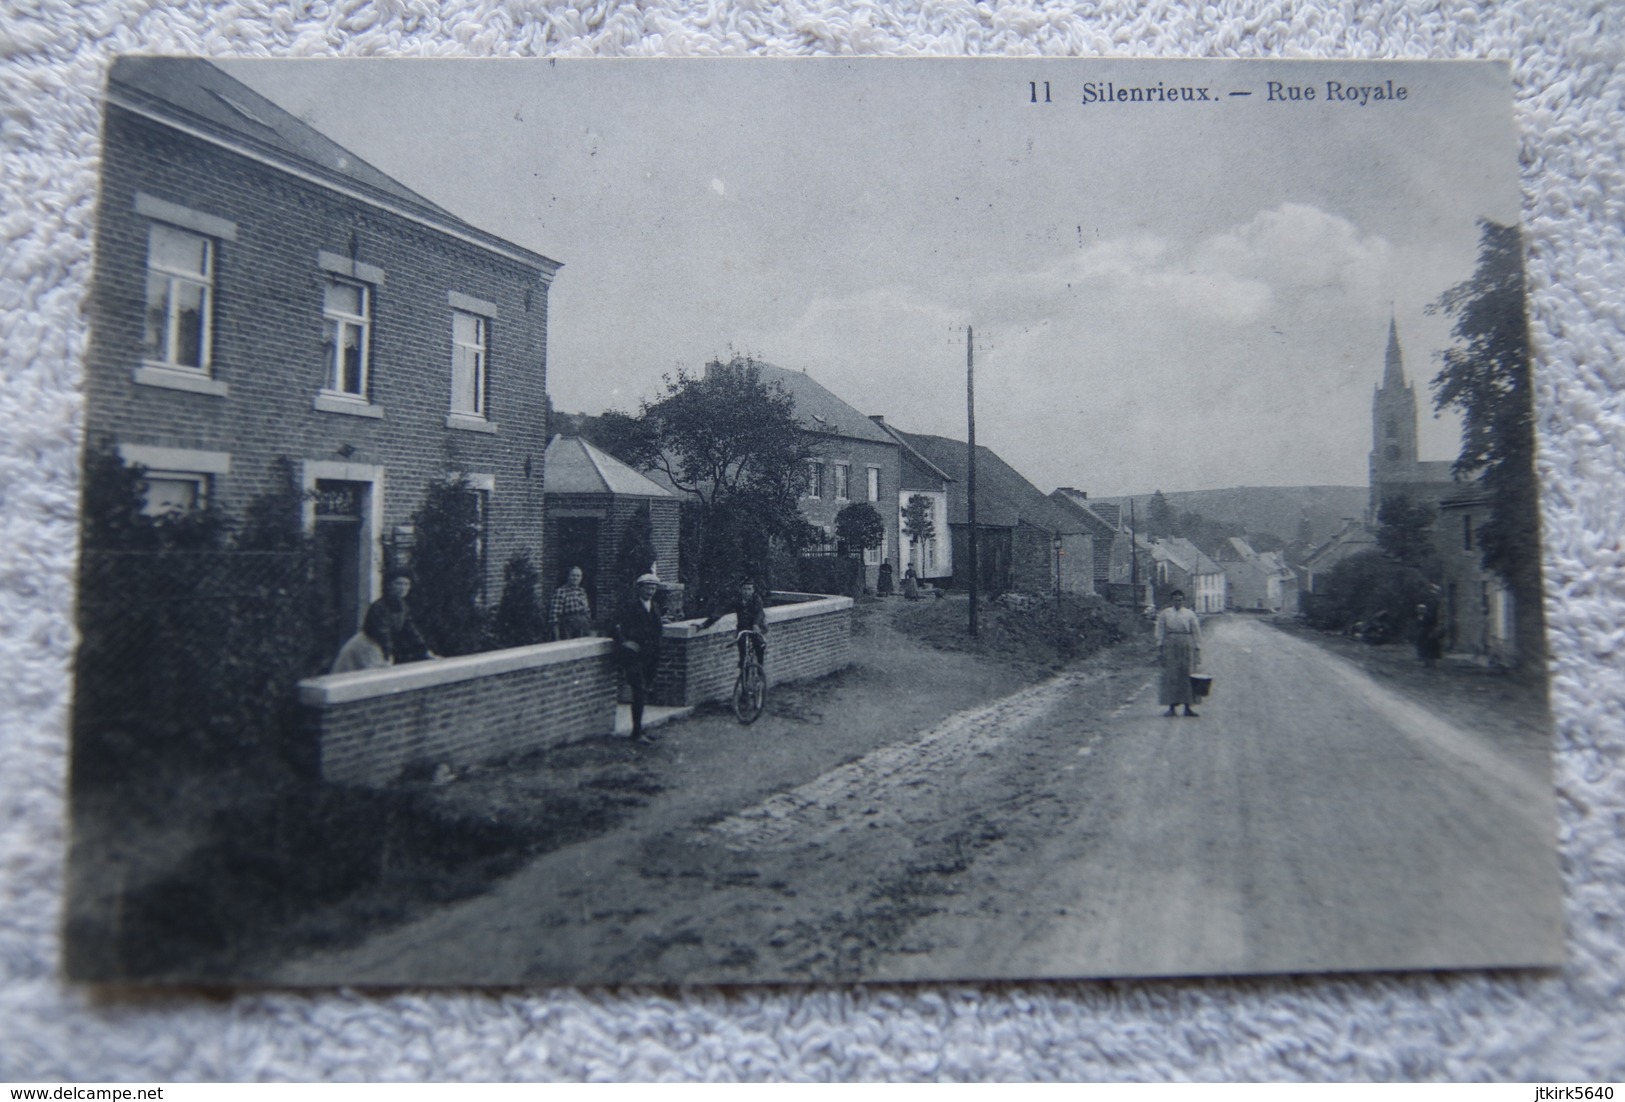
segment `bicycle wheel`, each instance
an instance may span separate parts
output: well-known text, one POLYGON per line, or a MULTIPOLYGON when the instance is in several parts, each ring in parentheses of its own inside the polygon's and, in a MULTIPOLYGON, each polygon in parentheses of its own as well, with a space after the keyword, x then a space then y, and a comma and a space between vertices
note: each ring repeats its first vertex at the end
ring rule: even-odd
POLYGON ((747 662, 741 670, 736 682, 733 700, 733 708, 737 719, 741 724, 749 725, 759 717, 765 705, 765 678, 761 667, 753 662, 747 662))

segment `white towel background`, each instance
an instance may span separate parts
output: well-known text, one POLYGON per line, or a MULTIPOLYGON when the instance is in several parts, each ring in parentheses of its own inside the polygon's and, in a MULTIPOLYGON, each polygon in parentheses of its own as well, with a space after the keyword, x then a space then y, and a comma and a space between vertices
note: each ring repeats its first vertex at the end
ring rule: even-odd
POLYGON ((221 2, 5 0, 0 19, 0 151, 4 381, 0 405, 0 1080, 391 1079, 1479 1079, 1588 1082, 1625 1079, 1625 556, 1621 546, 1625 472, 1620 352, 1625 343, 1625 159, 1625 6, 1606 2, 1141 3, 1124 0, 762 4, 653 0, 573 6, 529 0, 318 0, 221 2), (1010 985, 660 990, 104 993, 63 985, 56 973, 62 882, 65 756, 84 320, 98 151, 99 95, 111 57, 125 51, 271 55, 1043 54, 1051 56, 1509 58, 1515 79, 1537 379, 1556 719, 1556 767, 1569 958, 1562 972, 1010 985))

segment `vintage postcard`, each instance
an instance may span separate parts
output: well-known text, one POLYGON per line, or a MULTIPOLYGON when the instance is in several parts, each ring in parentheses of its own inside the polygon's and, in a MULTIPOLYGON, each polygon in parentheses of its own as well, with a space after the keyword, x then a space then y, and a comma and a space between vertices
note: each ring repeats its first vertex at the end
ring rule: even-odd
POLYGON ((1072 978, 1556 966, 1563 954, 1510 74, 1502 63, 997 60, 245 61, 129 56, 112 67, 106 94, 91 317, 65 971, 92 982, 297 984, 655 984, 1072 978))

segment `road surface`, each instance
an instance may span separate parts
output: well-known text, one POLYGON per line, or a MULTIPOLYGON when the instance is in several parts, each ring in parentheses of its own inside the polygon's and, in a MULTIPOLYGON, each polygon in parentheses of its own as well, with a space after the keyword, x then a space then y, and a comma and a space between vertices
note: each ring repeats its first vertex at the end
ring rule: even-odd
POLYGON ((1170 975, 1547 964, 1560 962, 1562 929, 1547 731, 1515 743, 1483 737, 1380 686, 1355 667, 1309 642, 1250 619, 1212 620, 1204 655, 1217 688, 1198 718, 1166 718, 1155 701, 1154 670, 1135 663, 1092 660, 1050 679, 953 712, 842 759, 814 760, 805 743, 775 742, 769 716, 750 755, 705 753, 705 724, 678 724, 659 751, 688 764, 689 780, 622 828, 542 856, 485 895, 375 934, 359 945, 281 963, 264 977, 279 982, 705 982, 1170 975))

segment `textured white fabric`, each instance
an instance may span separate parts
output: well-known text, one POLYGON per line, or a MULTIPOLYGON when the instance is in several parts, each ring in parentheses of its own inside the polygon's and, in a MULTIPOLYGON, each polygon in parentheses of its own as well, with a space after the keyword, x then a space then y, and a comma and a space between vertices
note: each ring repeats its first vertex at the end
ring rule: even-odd
POLYGON ((1625 1080, 1625 555, 1621 542, 1625 478, 1621 351, 1625 344, 1625 171, 1620 114, 1625 98, 1625 6, 1586 2, 1458 3, 1168 3, 933 0, 924 4, 698 4, 675 0, 571 6, 531 0, 154 3, 150 0, 7 0, 0 16, 4 354, 1 424, 0 697, 0 1079, 564 1079, 1504 1079, 1546 1081, 1625 1080), (1280 57, 1486 57, 1511 59, 1516 82, 1542 446, 1559 800, 1570 958, 1561 973, 867 988, 392 993, 98 994, 66 986, 55 976, 62 876, 66 720, 83 354, 101 88, 112 55, 130 51, 223 54, 1004 54, 1280 57))

